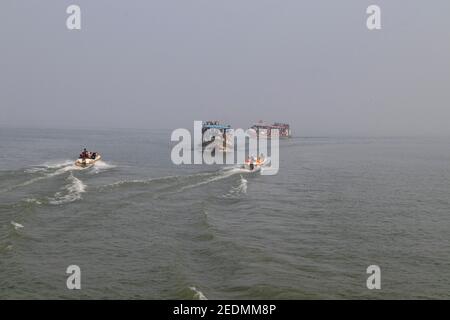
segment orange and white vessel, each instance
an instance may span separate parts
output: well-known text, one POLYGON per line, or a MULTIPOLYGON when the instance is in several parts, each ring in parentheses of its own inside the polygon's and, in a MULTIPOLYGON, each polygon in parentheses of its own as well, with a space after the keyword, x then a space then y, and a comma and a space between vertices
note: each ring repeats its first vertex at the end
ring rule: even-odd
POLYGON ((252 172, 257 171, 259 171, 264 165, 268 164, 268 159, 262 155, 258 157, 249 157, 245 162, 242 167, 242 168, 252 172))
POLYGON ((96 153, 95 158, 80 158, 75 161, 75 166, 76 166, 84 168, 89 167, 95 165, 95 163, 101 159, 101 155, 98 153, 96 153))

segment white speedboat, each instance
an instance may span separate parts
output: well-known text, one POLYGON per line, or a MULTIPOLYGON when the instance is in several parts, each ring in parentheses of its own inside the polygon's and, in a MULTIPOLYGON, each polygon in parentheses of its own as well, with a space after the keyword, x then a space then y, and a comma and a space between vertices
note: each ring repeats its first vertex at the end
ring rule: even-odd
POLYGON ((75 165, 79 167, 83 167, 83 168, 95 165, 95 163, 101 159, 101 155, 97 153, 95 157, 96 158, 80 158, 75 161, 75 165))

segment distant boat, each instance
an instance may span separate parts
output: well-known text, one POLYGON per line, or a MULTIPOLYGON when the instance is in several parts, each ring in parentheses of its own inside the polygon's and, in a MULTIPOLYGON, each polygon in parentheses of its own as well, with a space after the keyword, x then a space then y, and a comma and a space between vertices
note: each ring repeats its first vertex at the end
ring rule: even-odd
POLYGON ((262 155, 258 157, 249 157, 242 166, 242 169, 248 170, 250 172, 256 172, 260 170, 261 170, 262 167, 266 165, 270 162, 270 160, 262 155))
POLYGON ((217 149, 223 152, 227 152, 233 149, 234 145, 234 139, 227 131, 231 129, 231 125, 223 125, 218 122, 220 121, 205 121, 202 125, 202 146, 205 147, 213 143, 217 146, 217 149))
POLYGON ((290 125, 286 123, 282 123, 276 122, 272 124, 267 124, 262 121, 259 121, 259 122, 250 128, 255 130, 258 136, 265 136, 270 137, 271 135, 271 130, 278 130, 279 134, 280 137, 287 138, 291 137, 291 132, 290 125))

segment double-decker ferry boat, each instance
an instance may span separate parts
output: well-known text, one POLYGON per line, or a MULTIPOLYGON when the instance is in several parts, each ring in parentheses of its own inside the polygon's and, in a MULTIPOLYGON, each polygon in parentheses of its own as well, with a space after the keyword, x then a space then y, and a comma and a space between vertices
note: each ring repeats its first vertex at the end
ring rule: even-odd
POLYGON ((205 147, 213 143, 217 146, 217 149, 223 152, 226 152, 230 150, 234 147, 234 139, 232 135, 230 135, 228 131, 231 129, 231 125, 224 125, 219 123, 219 121, 204 121, 202 125, 202 146, 205 147))
POLYGON ((264 121, 259 121, 259 122, 250 128, 255 130, 257 135, 260 136, 265 136, 270 137, 271 135, 271 130, 278 130, 279 134, 279 137, 287 138, 291 137, 291 132, 290 125, 286 123, 282 123, 276 122, 272 124, 268 124, 263 122, 264 121))

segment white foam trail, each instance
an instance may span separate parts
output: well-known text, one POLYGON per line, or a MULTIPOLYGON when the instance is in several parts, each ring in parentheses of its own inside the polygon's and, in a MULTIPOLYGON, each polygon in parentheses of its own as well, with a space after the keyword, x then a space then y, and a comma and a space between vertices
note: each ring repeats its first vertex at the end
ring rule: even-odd
POLYGON ((106 187, 115 187, 120 186, 126 184, 148 184, 155 181, 160 181, 174 179, 180 177, 178 176, 165 176, 167 177, 162 177, 145 179, 139 180, 140 179, 132 180, 125 180, 116 182, 105 186, 106 187))
POLYGON ((225 195, 222 197, 227 198, 232 197, 239 194, 243 194, 247 193, 247 186, 248 182, 241 174, 240 178, 240 184, 237 186, 232 187, 230 191, 225 195))
POLYGON ((92 165, 92 171, 90 172, 97 174, 103 171, 105 171, 116 167, 116 166, 105 162, 101 160, 99 161, 97 161, 93 167, 92 165))
POLYGON ((37 167, 32 167, 34 168, 30 168, 23 171, 26 173, 35 173, 45 171, 47 170, 47 168, 37 167))
POLYGON ((74 162, 73 160, 62 160, 64 161, 52 162, 48 162, 44 163, 41 165, 34 166, 31 168, 25 170, 25 172, 32 173, 47 171, 53 169, 57 169, 68 166, 72 165, 74 162))
POLYGON ((248 181, 241 175, 240 185, 238 186, 236 190, 240 193, 247 193, 247 185, 248 181))
POLYGON ((73 164, 75 162, 72 160, 68 159, 60 162, 56 162, 50 161, 44 163, 43 166, 47 167, 49 169, 57 169, 59 168, 66 167, 69 165, 73 164))
POLYGON ((68 172, 76 170, 80 170, 84 169, 76 166, 75 166, 73 162, 69 162, 71 164, 62 166, 62 164, 53 167, 53 169, 55 168, 59 168, 59 169, 53 172, 45 174, 45 175, 31 179, 27 181, 8 189, 7 191, 10 191, 16 188, 21 187, 27 186, 39 181, 57 176, 65 173, 68 172))
POLYGON ((49 169, 56 169, 69 166, 74 164, 74 161, 72 160, 64 160, 60 162, 47 162, 42 165, 49 169))
POLYGON ((54 172, 50 174, 49 173, 49 177, 51 177, 59 175, 67 172, 74 171, 83 170, 84 168, 76 166, 73 162, 71 165, 69 165, 62 167, 54 172))
POLYGON ((117 187, 122 185, 131 184, 148 184, 156 181, 160 181, 178 179, 183 179, 195 177, 208 176, 215 174, 216 173, 208 172, 204 172, 202 173, 198 173, 190 175, 189 175, 167 176, 163 177, 150 178, 146 179, 126 180, 120 181, 107 185, 103 186, 106 187, 117 187))
POLYGON ((11 221, 11 225, 13 225, 16 231, 17 230, 23 228, 24 228, 24 226, 20 224, 13 221, 11 221))
POLYGON ((199 290, 196 289, 196 287, 189 287, 194 293, 194 298, 198 299, 199 300, 208 300, 206 296, 199 290))
POLYGON ((80 168, 72 164, 61 168, 51 173, 44 175, 45 176, 35 178, 28 181, 22 184, 18 185, 19 186, 26 186, 38 181, 45 179, 46 179, 60 175, 70 171, 76 170, 80 170, 80 168))
POLYGON ((72 172, 68 178, 67 178, 70 183, 66 185, 63 189, 68 193, 64 195, 60 192, 56 193, 54 198, 50 199, 49 203, 55 205, 59 205, 68 203, 76 201, 82 198, 82 193, 86 192, 86 185, 79 179, 73 176, 72 172))
POLYGON ((237 174, 245 172, 247 171, 238 167, 236 167, 229 169, 225 169, 221 171, 220 171, 219 175, 216 176, 194 184, 185 186, 179 189, 179 191, 184 191, 184 190, 193 188, 207 184, 228 178, 236 174, 237 174))
POLYGON ((42 202, 34 198, 28 198, 24 200, 25 202, 30 203, 34 203, 38 205, 41 205, 42 203, 42 202))
POLYGON ((17 185, 13 187, 8 189, 7 191, 9 191, 19 187, 22 187, 30 185, 36 182, 44 179, 48 177, 46 176, 42 176, 44 177, 39 177, 31 179, 27 181, 17 185))

